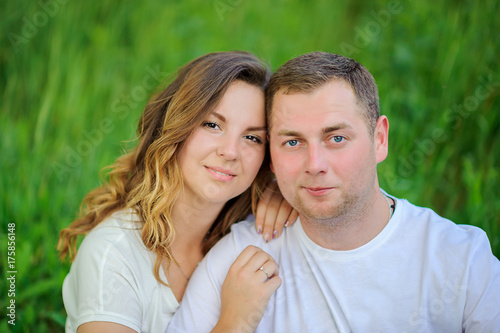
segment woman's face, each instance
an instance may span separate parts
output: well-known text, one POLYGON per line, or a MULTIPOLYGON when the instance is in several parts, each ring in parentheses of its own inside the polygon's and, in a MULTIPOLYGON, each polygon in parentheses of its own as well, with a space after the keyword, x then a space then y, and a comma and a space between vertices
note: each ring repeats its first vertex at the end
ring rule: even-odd
POLYGON ((251 184, 259 171, 265 155, 266 129, 264 109, 264 94, 259 88, 240 81, 235 81, 229 87, 219 104, 214 110, 189 137, 184 144, 179 155, 179 164, 184 178, 184 193, 187 197, 200 203, 212 203, 223 204, 244 192, 251 184))

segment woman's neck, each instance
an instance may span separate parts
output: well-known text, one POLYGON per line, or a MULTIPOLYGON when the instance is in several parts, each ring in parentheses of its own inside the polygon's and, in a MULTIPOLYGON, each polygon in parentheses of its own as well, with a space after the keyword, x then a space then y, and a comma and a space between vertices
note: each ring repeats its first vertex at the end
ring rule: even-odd
POLYGON ((188 280, 203 257, 203 247, 206 236, 212 225, 224 206, 202 201, 191 197, 182 192, 174 205, 171 216, 175 229, 175 237, 170 249, 171 253, 174 258, 175 262, 169 262, 165 259, 162 264, 164 271, 173 293, 178 301, 182 299, 188 280))
POLYGON ((172 212, 172 219, 176 230, 176 234, 173 246, 182 252, 191 250, 202 247, 205 237, 225 204, 217 204, 206 202, 202 202, 186 195, 181 193, 175 203, 172 212))

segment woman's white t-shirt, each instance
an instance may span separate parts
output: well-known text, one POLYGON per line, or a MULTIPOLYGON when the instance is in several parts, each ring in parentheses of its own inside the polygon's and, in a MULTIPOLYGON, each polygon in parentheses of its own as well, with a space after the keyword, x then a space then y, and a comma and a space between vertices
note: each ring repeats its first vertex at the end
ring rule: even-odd
MULTIPOLYGON (((66 323, 66 332, 76 332, 78 327, 84 323, 94 321, 103 321, 121 324, 140 332, 161 332, 165 331, 172 316, 178 308, 179 304, 170 288, 162 284, 156 280, 153 270, 156 254, 147 250, 141 239, 142 223, 133 209, 118 211, 102 222, 85 237, 78 251, 69 273, 64 280, 63 289, 63 298, 68 317, 66 323)), ((160 268, 160 276, 163 282, 167 282, 164 272, 160 268)))

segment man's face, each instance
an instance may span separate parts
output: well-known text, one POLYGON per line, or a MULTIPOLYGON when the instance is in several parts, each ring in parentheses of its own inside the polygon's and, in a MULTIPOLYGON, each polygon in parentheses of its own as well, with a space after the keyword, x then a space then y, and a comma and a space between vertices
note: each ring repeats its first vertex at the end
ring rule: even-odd
POLYGON ((388 125, 386 116, 379 117, 374 136, 370 133, 361 109, 357 102, 352 88, 342 81, 331 81, 309 93, 293 93, 288 95, 278 92, 275 96, 272 112, 270 136, 270 148, 273 168, 281 191, 286 200, 299 211, 301 217, 320 222, 333 219, 353 210, 365 209, 378 187, 376 168, 377 163, 385 159, 387 152, 387 139, 388 125))

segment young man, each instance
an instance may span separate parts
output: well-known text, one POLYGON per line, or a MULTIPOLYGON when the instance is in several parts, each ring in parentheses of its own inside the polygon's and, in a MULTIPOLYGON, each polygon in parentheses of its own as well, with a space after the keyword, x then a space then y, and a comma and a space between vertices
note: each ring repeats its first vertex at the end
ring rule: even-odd
MULTIPOLYGON (((291 332, 500 332, 500 262, 493 256, 486 234, 477 227, 456 224, 439 216, 430 209, 415 206, 405 200, 390 196, 379 188, 376 167, 387 157, 389 124, 387 117, 379 115, 378 91, 374 79, 364 67, 352 59, 327 53, 315 52, 290 60, 271 77, 266 97, 272 161, 272 168, 283 196, 300 214, 300 219, 273 242, 265 243, 255 233, 251 223, 243 222, 234 226, 231 233, 219 242, 204 259, 190 282, 181 307, 168 328, 173 332, 208 332, 216 325, 220 312, 220 290, 230 266, 241 251, 250 243, 260 247, 274 258, 279 266, 282 285, 272 296, 261 321, 262 312, 254 311, 243 318, 236 318, 234 331, 291 332)), ((236 308, 242 300, 234 299, 236 308)), ((261 273, 268 275, 264 267, 261 273)))

